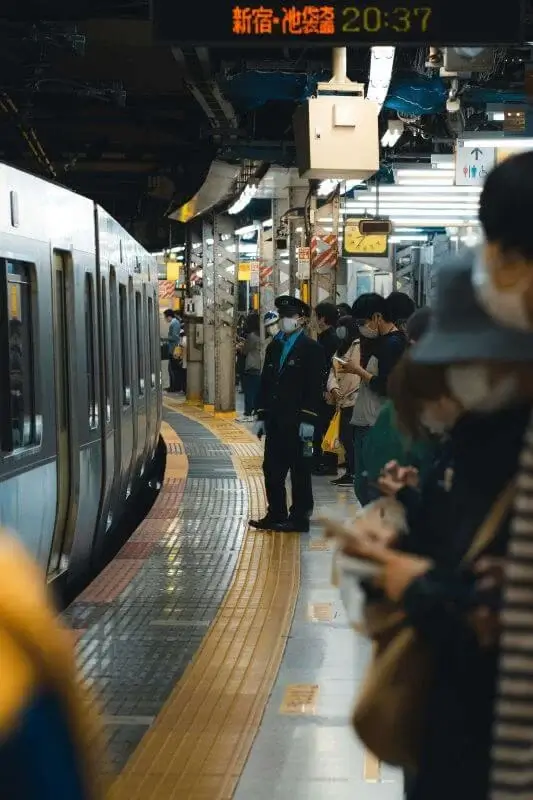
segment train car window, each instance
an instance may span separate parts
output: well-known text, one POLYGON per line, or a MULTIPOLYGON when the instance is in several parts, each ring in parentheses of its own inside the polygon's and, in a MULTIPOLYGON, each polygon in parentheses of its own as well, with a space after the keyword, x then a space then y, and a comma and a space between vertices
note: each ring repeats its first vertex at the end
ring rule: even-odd
POLYGON ((122 402, 123 406, 129 406, 131 402, 130 362, 129 357, 129 345, 128 308, 126 287, 120 283, 119 290, 120 343, 121 357, 122 387, 122 402))
POLYGON ((2 327, 4 332, 2 344, 5 352, 2 400, 2 449, 7 452, 38 444, 40 436, 40 424, 36 412, 35 385, 35 360, 32 309, 32 289, 33 269, 31 265, 24 262, 9 260, 0 260, 4 273, 1 315, 8 323, 2 327))
POLYGON ((92 274, 86 273, 85 286, 85 319, 86 359, 87 386, 88 388, 88 406, 89 424, 90 428, 94 430, 98 427, 98 410, 96 394, 96 374, 95 351, 95 326, 94 303, 94 283, 92 274))
POLYGON ((138 395, 143 397, 145 389, 145 366, 143 334, 144 328, 144 322, 142 308, 141 294, 137 291, 135 295, 136 339, 137 372, 138 388, 138 395))
POLYGON ((105 420, 108 424, 111 419, 111 408, 109 392, 110 383, 110 373, 109 375, 111 356, 109 346, 108 315, 108 302, 106 286, 106 281, 103 276, 101 281, 102 317, 103 348, 102 349, 104 361, 103 369, 101 371, 103 383, 103 394, 105 405, 105 420))
POLYGON ((155 378, 154 348, 154 312, 153 299, 148 296, 148 325, 149 347, 149 360, 150 378, 151 388, 155 388, 156 383, 155 378))

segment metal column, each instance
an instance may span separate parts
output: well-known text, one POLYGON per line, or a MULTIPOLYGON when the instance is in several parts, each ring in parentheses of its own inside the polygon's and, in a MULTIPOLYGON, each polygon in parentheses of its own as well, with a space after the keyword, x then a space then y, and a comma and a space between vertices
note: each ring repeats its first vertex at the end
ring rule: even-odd
POLYGON ((235 369, 236 351, 235 347, 236 321, 236 304, 238 252, 230 255, 222 239, 223 234, 233 233, 234 227, 229 217, 215 214, 213 218, 214 260, 214 332, 215 354, 215 384, 214 409, 215 413, 231 413, 235 411, 235 369))
POLYGON ((314 308, 318 303, 326 301, 336 304, 337 300, 336 293, 337 267, 339 255, 339 240, 340 196, 337 191, 329 202, 316 211, 316 201, 312 204, 311 217, 311 279, 310 296, 311 304, 314 308))
POLYGON ((290 279, 290 264, 286 263, 289 259, 286 252, 287 248, 283 247, 278 248, 278 244, 283 240, 288 244, 289 240, 288 234, 289 230, 287 220, 282 219, 289 209, 289 203, 288 196, 283 197, 273 197, 271 203, 271 212, 273 223, 273 283, 276 296, 287 294, 289 293, 290 279))
POLYGON ((213 253, 215 248, 213 246, 214 237, 213 226, 209 220, 203 220, 202 225, 202 259, 203 289, 204 361, 204 384, 203 399, 204 407, 208 410, 214 410, 215 402, 215 270, 213 253))
POLYGON ((261 349, 262 354, 264 354, 265 339, 263 322, 265 313, 275 308, 274 302, 276 297, 276 290, 274 280, 274 256, 273 229, 267 229, 261 228, 259 231, 258 241, 259 279, 259 303, 260 325, 261 349))

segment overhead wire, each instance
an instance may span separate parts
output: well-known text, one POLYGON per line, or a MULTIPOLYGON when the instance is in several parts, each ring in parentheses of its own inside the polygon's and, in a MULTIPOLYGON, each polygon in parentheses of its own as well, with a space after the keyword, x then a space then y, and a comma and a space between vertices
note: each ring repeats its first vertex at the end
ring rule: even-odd
POLYGON ((57 173, 40 142, 34 129, 25 127, 20 118, 20 111, 7 93, 1 91, 0 96, 0 109, 8 116, 14 116, 16 127, 32 153, 42 168, 47 170, 53 179, 57 179, 57 173))

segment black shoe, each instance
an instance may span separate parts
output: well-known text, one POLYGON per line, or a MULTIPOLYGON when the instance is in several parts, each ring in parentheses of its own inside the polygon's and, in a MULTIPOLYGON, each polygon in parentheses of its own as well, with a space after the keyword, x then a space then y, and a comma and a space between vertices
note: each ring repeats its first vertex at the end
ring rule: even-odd
POLYGON ((277 531, 282 526, 286 524, 286 522, 275 521, 267 515, 263 518, 259 520, 249 520, 249 526, 257 530, 268 530, 277 531))
POLYGON ((320 464, 312 470, 312 474, 319 477, 330 476, 336 476, 338 473, 336 466, 324 464, 320 464))
POLYGON ((347 474, 345 474, 335 480, 331 480, 331 485, 343 487, 353 486, 354 482, 354 476, 347 474))
POLYGON ((277 525, 274 530, 278 532, 285 533, 308 533, 310 528, 309 520, 300 520, 290 519, 285 523, 277 525))

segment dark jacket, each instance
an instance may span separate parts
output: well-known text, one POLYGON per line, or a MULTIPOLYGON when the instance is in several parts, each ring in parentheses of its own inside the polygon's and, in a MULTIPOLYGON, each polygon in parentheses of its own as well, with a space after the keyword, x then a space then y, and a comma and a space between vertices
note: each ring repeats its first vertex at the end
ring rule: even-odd
MULTIPOLYGON (((466 619, 467 611, 480 602, 472 573, 461 566, 461 561, 498 496, 515 475, 524 432, 531 412, 530 407, 521 407, 488 415, 467 415, 456 425, 442 454, 441 469, 437 468, 422 493, 418 514, 412 520, 407 550, 432 558, 437 567, 410 585, 404 597, 404 607, 411 623, 429 644, 434 657, 434 675, 427 708, 426 727, 418 776, 409 794, 409 800, 486 800, 490 759, 491 730, 498 654, 497 649, 482 649, 466 619), (448 493, 443 495, 443 469, 453 464, 453 481, 448 493)), ((486 552, 503 556, 507 548, 509 517, 486 552)))
POLYGON ((322 348, 324 353, 325 374, 323 382, 323 390, 325 391, 329 373, 331 369, 333 356, 335 355, 339 347, 340 342, 333 327, 330 327, 318 335, 318 342, 322 348))
POLYGON ((257 419, 267 422, 275 420, 279 427, 292 427, 304 422, 316 426, 323 402, 323 376, 325 369, 323 350, 320 345, 303 333, 298 337, 280 370, 280 361, 283 348, 283 340, 277 337, 267 346, 257 401, 257 419))

